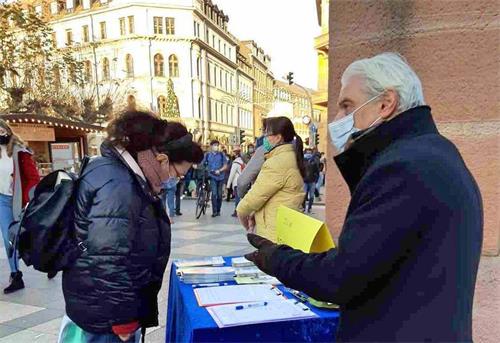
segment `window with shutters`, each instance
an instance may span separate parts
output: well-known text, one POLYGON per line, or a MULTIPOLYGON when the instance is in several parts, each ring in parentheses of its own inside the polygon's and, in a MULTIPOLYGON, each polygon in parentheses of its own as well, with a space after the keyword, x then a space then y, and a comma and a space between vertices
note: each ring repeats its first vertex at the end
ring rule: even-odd
POLYGON ((108 58, 104 58, 102 61, 102 78, 105 82, 106 81, 110 80, 110 66, 108 58))
POLYGON ((127 77, 131 78, 134 77, 134 64, 132 55, 128 54, 127 53, 125 61, 126 65, 126 73, 127 77))
POLYGON ((107 37, 107 33, 106 22, 100 22, 100 38, 102 39, 106 39, 107 37))
POLYGON ((68 45, 69 46, 73 44, 73 34, 71 29, 67 29, 66 32, 66 45, 68 45))
POLYGON ((161 17, 153 17, 154 25, 154 34, 163 34, 163 18, 161 17))
POLYGON ((128 16, 128 20, 129 34, 131 34, 135 33, 134 16, 128 16))
POLYGON ((166 20, 166 34, 169 35, 174 35, 175 33, 175 18, 171 17, 167 17, 166 20))
POLYGON ((164 59, 162 55, 160 54, 156 54, 154 57, 154 66, 155 76, 162 77, 164 76, 164 59))
POLYGON ((123 17, 121 18, 119 18, 120 31, 120 35, 122 36, 126 35, 126 25, 125 18, 123 17))
POLYGON ((176 55, 171 55, 169 58, 169 76, 172 77, 179 77, 179 64, 176 55))
POLYGON ((88 25, 84 25, 82 28, 82 34, 83 42, 87 43, 88 41, 89 43, 89 27, 88 25))

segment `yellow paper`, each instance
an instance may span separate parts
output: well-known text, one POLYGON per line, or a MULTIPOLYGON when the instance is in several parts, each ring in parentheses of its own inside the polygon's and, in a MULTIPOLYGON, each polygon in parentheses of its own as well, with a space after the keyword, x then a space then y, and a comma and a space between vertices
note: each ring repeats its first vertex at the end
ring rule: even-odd
POLYGON ((288 208, 284 206, 280 206, 277 213, 276 227, 279 244, 285 244, 307 253, 323 252, 335 247, 335 245, 325 223, 294 210, 288 208))

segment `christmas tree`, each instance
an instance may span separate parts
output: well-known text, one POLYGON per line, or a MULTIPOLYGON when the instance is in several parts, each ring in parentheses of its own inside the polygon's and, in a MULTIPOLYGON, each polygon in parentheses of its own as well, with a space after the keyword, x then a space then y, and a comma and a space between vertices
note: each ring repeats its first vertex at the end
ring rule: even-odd
POLYGON ((169 79, 167 85, 167 90, 166 109, 164 113, 161 113, 167 118, 179 118, 180 116, 179 106, 177 97, 174 90, 174 85, 172 79, 169 79))

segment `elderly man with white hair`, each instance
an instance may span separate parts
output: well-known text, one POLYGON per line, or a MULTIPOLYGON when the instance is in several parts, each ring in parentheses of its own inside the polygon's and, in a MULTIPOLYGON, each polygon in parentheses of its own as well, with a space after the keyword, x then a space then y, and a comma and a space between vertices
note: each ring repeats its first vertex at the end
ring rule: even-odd
POLYGON ((246 257, 267 273, 277 277, 284 285, 302 291, 315 298, 340 305, 340 321, 336 338, 343 342, 472 342, 472 303, 482 242, 483 216, 481 195, 476 183, 455 146, 438 132, 429 107, 425 105, 421 83, 418 77, 402 57, 393 53, 384 53, 373 57, 353 62, 343 74, 336 118, 329 126, 330 137, 336 152, 335 161, 351 192, 351 199, 337 247, 323 253, 307 254, 287 246, 274 244, 259 236, 249 234, 249 242, 258 249, 246 257))

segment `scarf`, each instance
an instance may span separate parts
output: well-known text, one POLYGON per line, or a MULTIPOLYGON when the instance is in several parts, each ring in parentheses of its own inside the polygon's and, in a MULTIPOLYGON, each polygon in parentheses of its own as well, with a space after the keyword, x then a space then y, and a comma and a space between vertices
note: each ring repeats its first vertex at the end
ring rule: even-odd
POLYGON ((169 162, 159 162, 154 152, 150 149, 148 150, 142 151, 137 154, 138 163, 142 170, 145 176, 153 190, 156 194, 160 194, 162 189, 162 182, 170 177, 169 172, 169 162))

